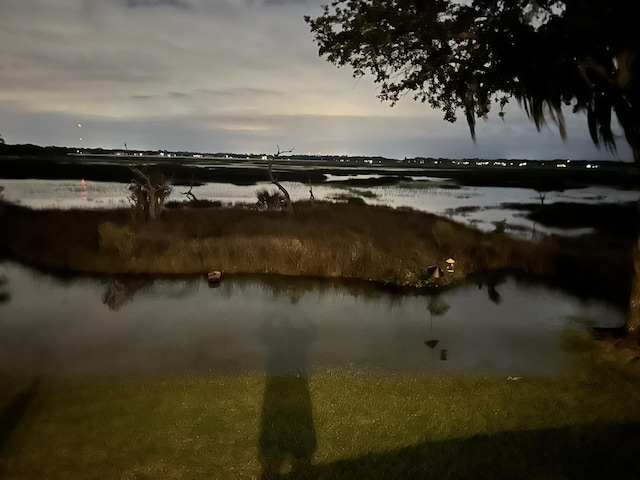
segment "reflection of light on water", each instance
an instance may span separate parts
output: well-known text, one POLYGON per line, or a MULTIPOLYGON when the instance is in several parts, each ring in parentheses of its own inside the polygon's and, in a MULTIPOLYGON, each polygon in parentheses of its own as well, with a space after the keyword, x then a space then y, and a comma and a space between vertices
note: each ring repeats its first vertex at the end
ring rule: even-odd
POLYGON ((58 208, 62 209, 79 208, 98 208, 106 205, 111 206, 127 205, 127 184, 115 182, 102 182, 86 181, 78 185, 77 180, 11 180, 2 180, 3 185, 7 185, 5 200, 33 208, 58 208))

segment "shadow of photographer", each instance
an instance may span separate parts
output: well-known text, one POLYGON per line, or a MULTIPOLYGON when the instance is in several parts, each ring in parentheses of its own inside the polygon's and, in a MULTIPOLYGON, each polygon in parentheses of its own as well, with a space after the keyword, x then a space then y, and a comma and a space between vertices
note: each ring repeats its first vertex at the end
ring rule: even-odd
POLYGON ((317 448, 316 434, 314 426, 306 356, 307 348, 316 338, 315 328, 311 325, 295 326, 288 320, 276 321, 271 320, 264 323, 258 333, 267 350, 267 374, 261 414, 261 429, 259 439, 259 459, 262 465, 262 479, 273 479, 285 475, 297 478, 310 478, 312 458, 317 448))

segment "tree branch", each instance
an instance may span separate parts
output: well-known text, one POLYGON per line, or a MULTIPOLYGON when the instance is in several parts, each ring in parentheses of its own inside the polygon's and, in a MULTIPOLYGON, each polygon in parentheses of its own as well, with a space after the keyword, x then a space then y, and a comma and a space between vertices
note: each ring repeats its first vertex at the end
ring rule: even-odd
MULTIPOLYGON (((270 182, 274 185, 281 191, 285 198, 284 203, 285 210, 290 214, 294 214, 293 205, 289 194, 287 190, 281 185, 277 179, 273 174, 272 167, 272 162, 271 158, 268 158, 268 177, 270 182)), ((289 153, 293 151, 293 148, 289 150, 280 150, 280 148, 277 144, 277 152, 274 156, 277 158, 284 153, 289 153)))

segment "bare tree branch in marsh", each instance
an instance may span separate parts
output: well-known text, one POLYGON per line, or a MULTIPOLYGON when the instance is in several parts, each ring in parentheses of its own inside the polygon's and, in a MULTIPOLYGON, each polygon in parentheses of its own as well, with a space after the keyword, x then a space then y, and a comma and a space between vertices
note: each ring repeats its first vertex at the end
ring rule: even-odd
POLYGON ((190 187, 188 191, 186 192, 182 192, 182 194, 187 196, 191 201, 197 202, 198 200, 195 195, 195 194, 192 193, 193 183, 193 176, 192 174, 191 180, 190 187))
POLYGON ((315 198, 313 192, 313 186, 311 181, 311 177, 309 177, 309 189, 310 199, 311 201, 315 200, 315 198))
MULTIPOLYGON (((289 194, 285 187, 278 181, 277 177, 274 176, 272 169, 272 159, 268 157, 268 175, 269 181, 277 187, 281 191, 284 196, 284 207, 285 211, 291 214, 295 214, 294 213, 293 205, 289 194)), ((280 150, 280 148, 277 144, 277 153, 273 156, 278 159, 282 153, 289 153, 293 151, 293 149, 287 150, 280 150)))

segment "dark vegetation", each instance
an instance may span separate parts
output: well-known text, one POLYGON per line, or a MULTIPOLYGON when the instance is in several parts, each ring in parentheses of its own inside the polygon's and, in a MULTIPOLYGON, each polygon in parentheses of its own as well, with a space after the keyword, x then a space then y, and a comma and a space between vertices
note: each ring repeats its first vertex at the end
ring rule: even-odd
POLYGON ((501 205, 502 208, 524 212, 529 219, 542 225, 564 229, 594 228, 599 236, 620 237, 633 241, 638 231, 638 206, 636 202, 630 202, 623 204, 609 204, 605 203, 593 204, 586 204, 571 202, 555 202, 551 204, 540 205, 536 203, 528 204, 514 204, 506 203, 501 205))

